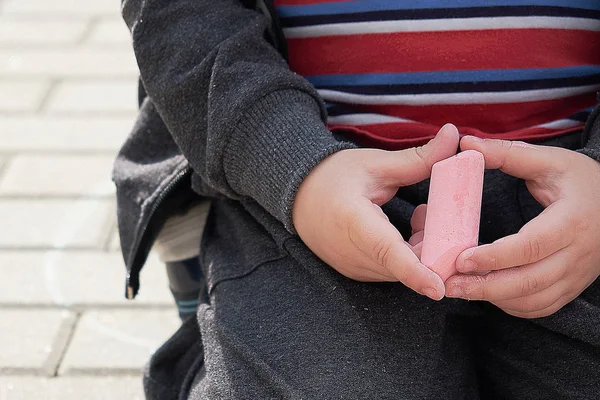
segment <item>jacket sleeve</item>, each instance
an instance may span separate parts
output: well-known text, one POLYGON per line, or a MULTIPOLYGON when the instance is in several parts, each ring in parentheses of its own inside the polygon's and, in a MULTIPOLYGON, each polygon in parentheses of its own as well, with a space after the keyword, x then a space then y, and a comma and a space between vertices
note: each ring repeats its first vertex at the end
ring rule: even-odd
MULTIPOLYGON (((592 112, 589 117, 583 132, 582 141, 582 148, 578 151, 600 162, 600 103, 592 112)), ((600 92, 598 98, 600 99, 600 92)))
POLYGON ((134 50, 144 87, 179 147, 194 171, 213 190, 233 199, 252 198, 293 232, 291 213, 294 197, 302 180, 316 164, 328 155, 353 145, 335 140, 325 125, 326 110, 315 89, 302 77, 290 71, 284 59, 265 38, 268 25, 267 18, 258 12, 245 8, 239 0, 122 0, 122 14, 132 34, 134 50))

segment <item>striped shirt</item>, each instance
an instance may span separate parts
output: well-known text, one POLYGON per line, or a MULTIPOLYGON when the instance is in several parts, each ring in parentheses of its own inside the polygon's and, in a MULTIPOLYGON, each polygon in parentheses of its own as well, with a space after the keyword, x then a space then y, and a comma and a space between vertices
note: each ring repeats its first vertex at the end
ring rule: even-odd
POLYGON ((421 144, 433 137, 443 124, 451 122, 458 126, 460 133, 514 140, 534 141, 579 130, 596 101, 596 93, 600 88, 600 0, 321 0, 275 0, 288 44, 290 69, 310 80, 328 106, 328 127, 341 132, 363 145, 389 149, 399 149, 421 144))

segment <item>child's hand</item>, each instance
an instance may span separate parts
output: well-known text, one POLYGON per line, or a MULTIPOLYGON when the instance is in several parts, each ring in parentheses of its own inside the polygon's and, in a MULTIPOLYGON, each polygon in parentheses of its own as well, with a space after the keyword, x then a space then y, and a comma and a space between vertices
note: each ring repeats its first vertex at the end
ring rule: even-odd
POLYGON ((412 230, 411 236, 408 242, 412 247, 414 252, 421 259, 421 252, 423 243, 425 222, 426 218, 427 206, 426 204, 421 204, 415 208, 410 222, 412 230))
POLYGON ((492 271, 485 276, 469 275, 455 275, 446 282, 447 296, 489 301, 511 315, 527 318, 543 317, 552 314, 575 298, 597 278, 600 272, 600 164, 587 156, 565 149, 531 145, 520 142, 493 140, 478 140, 472 137, 464 137, 461 142, 462 150, 473 149, 484 153, 487 168, 498 168, 511 175, 525 179, 529 192, 546 208, 541 214, 528 223, 516 234, 505 237, 491 244, 467 250, 460 255, 457 261, 458 272, 468 273, 492 271))
POLYGON ((296 196, 293 212, 294 225, 302 240, 316 255, 343 275, 359 281, 400 281, 414 290, 436 300, 444 296, 444 285, 439 276, 421 264, 409 245, 404 241, 401 235, 389 221, 380 207, 394 196, 399 187, 416 183, 430 176, 431 168, 434 163, 455 154, 458 146, 458 132, 454 126, 447 125, 441 129, 436 138, 423 147, 394 152, 370 149, 343 150, 325 159, 303 181, 296 196))

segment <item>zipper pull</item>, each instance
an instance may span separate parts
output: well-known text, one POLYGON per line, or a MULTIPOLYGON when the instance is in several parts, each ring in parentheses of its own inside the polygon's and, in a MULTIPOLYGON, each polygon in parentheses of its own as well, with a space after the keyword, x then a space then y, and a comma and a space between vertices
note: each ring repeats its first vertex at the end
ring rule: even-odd
POLYGON ((130 300, 134 299, 137 294, 137 293, 139 286, 139 282, 136 286, 132 281, 132 276, 130 271, 127 275, 126 280, 126 291, 125 295, 126 299, 130 300))

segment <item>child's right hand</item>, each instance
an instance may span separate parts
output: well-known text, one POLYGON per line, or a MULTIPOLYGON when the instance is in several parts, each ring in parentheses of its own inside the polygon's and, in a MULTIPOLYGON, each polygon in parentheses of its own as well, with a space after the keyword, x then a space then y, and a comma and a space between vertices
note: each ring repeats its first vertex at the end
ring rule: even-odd
POLYGON ((293 223, 301 239, 318 257, 345 276, 358 281, 399 281, 414 290, 435 300, 440 300, 445 294, 444 284, 440 277, 421 263, 412 248, 390 222, 380 207, 392 198, 400 187, 416 183, 429 177, 433 163, 454 155, 458 149, 459 136, 456 127, 448 124, 443 127, 434 139, 424 146, 400 151, 388 151, 372 149, 343 150, 328 157, 315 167, 302 183, 296 196, 293 211, 293 223))

